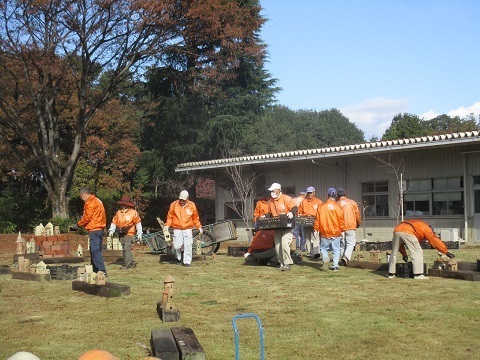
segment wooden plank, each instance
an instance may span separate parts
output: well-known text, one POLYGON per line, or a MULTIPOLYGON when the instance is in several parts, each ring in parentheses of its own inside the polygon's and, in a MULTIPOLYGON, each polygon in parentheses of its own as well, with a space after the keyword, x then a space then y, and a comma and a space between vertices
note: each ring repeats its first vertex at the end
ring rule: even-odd
POLYGON ((434 270, 433 268, 428 270, 428 275, 430 276, 447 278, 451 278, 464 280, 471 281, 480 281, 480 272, 474 271, 462 270, 454 271, 435 269, 434 270))
POLYGON ((16 272, 12 272, 12 279, 16 279, 30 281, 44 282, 52 280, 50 274, 40 274, 23 272, 14 271, 16 272))
POLYGON ((109 298, 112 297, 120 297, 123 295, 127 295, 131 294, 130 286, 126 285, 108 282, 104 285, 89 284, 83 281, 76 280, 72 282, 72 290, 84 292, 91 295, 101 296, 109 298))
POLYGON ((177 344, 180 354, 179 360, 205 360, 205 354, 203 349, 191 328, 183 327, 174 327, 170 329, 177 344))
POLYGON ((366 269, 378 271, 388 271, 388 263, 376 263, 364 261, 356 261, 352 260, 347 263, 347 267, 363 269, 366 269))
POLYGON ((179 352, 174 338, 171 330, 167 329, 154 329, 151 333, 151 338, 150 342, 152 355, 160 359, 165 360, 179 360, 179 352))
POLYGON ((85 262, 85 258, 83 257, 58 257, 54 258, 46 258, 41 260, 46 264, 50 264, 69 263, 80 263, 85 262))
POLYGON ((174 309, 164 308, 161 302, 157 302, 157 312, 159 315, 162 322, 178 322, 180 319, 180 311, 176 309, 174 309))

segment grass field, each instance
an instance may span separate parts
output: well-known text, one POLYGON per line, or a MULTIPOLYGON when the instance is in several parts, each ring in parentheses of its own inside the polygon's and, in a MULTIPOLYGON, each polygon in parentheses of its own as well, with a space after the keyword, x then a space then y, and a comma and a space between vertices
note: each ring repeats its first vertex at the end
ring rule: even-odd
MULTIPOLYGON (((71 281, 53 281, 42 283, 12 279, 12 275, 0 275, 0 359, 5 359, 17 351, 29 351, 46 360, 75 359, 87 349, 99 348, 109 351, 121 359, 142 359, 150 348, 150 334, 153 329, 183 326, 192 328, 204 349, 208 360, 235 359, 234 335, 231 318, 238 313, 253 313, 259 316, 264 326, 266 359, 476 359, 480 358, 480 282, 475 282, 431 277, 424 281, 397 278, 388 280, 384 273, 341 267, 339 272, 324 271, 316 261, 307 259, 287 272, 281 272, 271 267, 245 266, 243 257, 228 257, 225 242, 215 260, 197 261, 189 269, 175 264, 159 263, 159 255, 148 254, 146 248, 137 248, 135 255, 139 267, 122 272, 119 265, 108 265, 109 281, 130 285, 132 294, 118 298, 104 298, 73 291, 71 281), (175 278, 174 304, 180 310, 181 321, 173 323, 162 323, 156 311, 156 304, 162 298, 163 280, 167 274, 175 278)), ((239 327, 241 359, 259 359, 259 330, 254 319, 240 319, 237 323, 239 327)), ((454 250, 459 261, 475 262, 480 252, 478 248, 454 250)), ((425 258, 429 268, 436 257, 435 250, 425 250, 425 258)), ((2 264, 11 263, 12 255, 1 254, 2 264)))

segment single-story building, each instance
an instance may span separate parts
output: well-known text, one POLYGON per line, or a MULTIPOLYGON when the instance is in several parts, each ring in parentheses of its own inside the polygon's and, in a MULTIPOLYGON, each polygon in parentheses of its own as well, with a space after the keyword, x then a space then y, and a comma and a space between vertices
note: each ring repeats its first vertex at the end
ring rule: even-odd
MULTIPOLYGON (((241 169, 242 177, 255 180, 257 197, 274 182, 281 183, 284 193, 297 197, 300 190, 309 186, 316 187, 316 196, 322 200, 326 199, 326 190, 330 187, 344 187, 348 197, 357 201, 362 212, 362 224, 357 231, 357 238, 372 241, 391 241, 393 227, 403 219, 420 218, 428 222, 445 241, 463 240, 469 243, 480 243, 480 131, 473 131, 388 141, 381 141, 332 147, 193 162, 178 164, 176 172, 194 172, 212 177, 216 185, 216 221, 239 219, 227 204, 232 198, 227 194, 233 183, 226 170, 234 168, 241 169)), ((238 236, 242 237, 242 221, 236 223, 238 236)))

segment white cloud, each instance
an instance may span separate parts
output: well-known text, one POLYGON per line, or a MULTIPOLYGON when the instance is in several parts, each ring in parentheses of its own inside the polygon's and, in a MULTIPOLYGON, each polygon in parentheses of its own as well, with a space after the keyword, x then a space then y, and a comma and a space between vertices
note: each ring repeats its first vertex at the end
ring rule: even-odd
POLYGON ((369 99, 357 104, 352 105, 341 109, 340 110, 349 120, 357 125, 357 127, 364 131, 366 140, 370 139, 374 136, 380 138, 388 127, 389 127, 395 115, 407 112, 408 105, 408 101, 404 99, 388 99, 381 97, 377 98, 369 99))
MULTIPOLYGON (((477 118, 480 114, 480 101, 470 106, 466 107, 462 106, 456 109, 448 111, 446 115, 453 117, 457 116, 463 119, 472 114, 477 118)), ((443 114, 433 111, 435 110, 430 110, 418 116, 422 119, 429 120, 443 114)))

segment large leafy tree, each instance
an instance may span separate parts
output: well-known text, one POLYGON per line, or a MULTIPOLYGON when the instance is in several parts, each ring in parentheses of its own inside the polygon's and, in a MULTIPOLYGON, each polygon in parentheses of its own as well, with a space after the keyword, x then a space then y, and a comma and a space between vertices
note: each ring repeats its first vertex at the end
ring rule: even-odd
POLYGON ((223 62, 234 68, 236 64, 236 54, 239 48, 249 48, 241 41, 244 37, 238 26, 230 26, 233 19, 237 25, 248 21, 248 12, 238 14, 238 2, 219 0, 190 1, 184 0, 91 0, 2 0, 0 4, 0 76, 2 83, 0 89, 0 131, 26 168, 34 168, 51 201, 53 216, 68 217, 68 191, 92 122, 98 113, 114 96, 131 75, 140 73, 144 65, 153 65, 153 59, 172 54, 169 49, 175 48, 180 53, 187 53, 194 48, 202 49, 201 53, 188 60, 196 62, 195 72, 189 73, 190 85, 208 89, 209 79, 228 78, 228 71, 216 72, 216 62, 223 62), (186 34, 184 24, 178 22, 178 13, 186 9, 195 26, 186 34), (206 39, 216 39, 216 46, 205 47, 206 39), (107 73, 108 82, 101 83, 107 73), (219 45, 225 50, 219 54, 219 45))
POLYGON ((416 115, 405 113, 403 114, 398 114, 394 117, 390 126, 385 132, 383 136, 382 135, 382 140, 390 140, 408 138, 429 135, 429 130, 427 124, 423 121, 416 115))
POLYGON ((155 163, 143 161, 140 170, 143 181, 153 179, 150 185, 155 187, 155 194, 161 189, 162 194, 171 194, 178 190, 171 179, 175 179, 184 186, 192 184, 191 180, 174 175, 174 167, 180 162, 222 156, 225 150, 240 147, 246 128, 255 122, 256 117, 273 102, 273 96, 276 90, 273 81, 263 67, 265 56, 265 47, 259 38, 258 33, 264 20, 260 15, 260 8, 257 0, 185 2, 173 16, 184 37, 189 41, 166 52, 159 63, 149 71, 147 87, 149 96, 159 104, 155 111, 145 124, 142 139, 142 158, 152 158, 152 154, 157 154, 155 163), (217 13, 218 34, 206 37, 202 36, 198 29, 208 27, 211 20, 203 16, 204 11, 217 13), (220 33, 235 37, 236 49, 221 39, 220 33), (204 66, 208 67, 209 78, 198 77, 204 66), (210 9, 200 11, 205 3, 210 3, 210 9), (206 56, 210 61, 205 62, 206 56))
POLYGON ((462 119, 457 116, 453 118, 444 114, 436 117, 430 120, 422 120, 416 115, 406 113, 402 114, 397 114, 393 119, 391 124, 382 137, 382 140, 390 140, 406 138, 419 137, 429 135, 436 135, 456 132, 480 130, 480 127, 472 115, 462 119))

